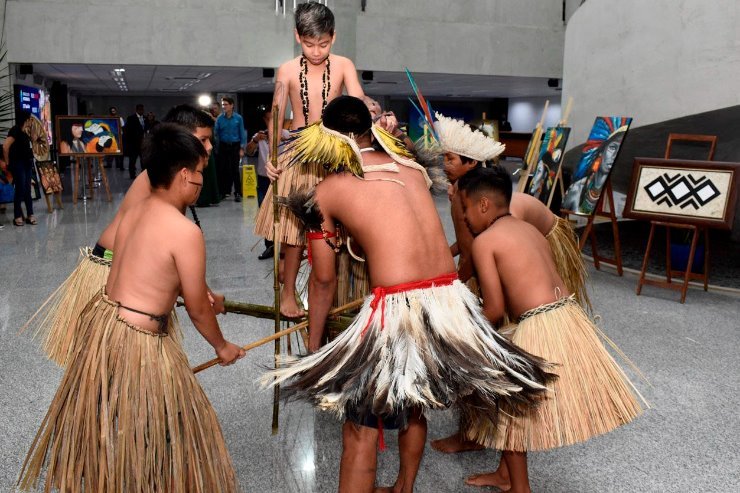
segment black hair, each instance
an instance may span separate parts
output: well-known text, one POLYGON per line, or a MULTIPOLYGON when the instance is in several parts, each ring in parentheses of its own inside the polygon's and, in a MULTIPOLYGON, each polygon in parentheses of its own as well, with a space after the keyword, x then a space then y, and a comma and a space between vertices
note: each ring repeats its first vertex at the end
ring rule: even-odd
POLYGON ((340 96, 331 101, 326 107, 324 111, 322 120, 324 125, 328 128, 344 134, 350 134, 361 135, 369 131, 372 125, 372 119, 370 113, 365 104, 361 99, 350 96, 340 96))
POLYGON ((135 109, 137 109, 138 111, 139 108, 144 109, 144 105, 140 103, 138 104, 136 104, 135 109))
POLYGON ((23 110, 25 111, 21 111, 17 114, 16 125, 19 127, 23 127, 23 126, 31 117, 32 116, 30 112, 23 110))
POLYGON ((335 20, 332 11, 326 6, 322 4, 314 2, 306 2, 297 6, 294 17, 296 30, 299 36, 304 36, 312 38, 317 38, 325 34, 334 35, 335 27, 335 20))
POLYGON ((214 128, 214 121, 210 114, 204 111, 187 104, 181 104, 171 108, 164 118, 163 122, 177 124, 182 126, 193 132, 198 128, 214 128))
POLYGON ((177 173, 183 168, 194 171, 201 160, 208 157, 206 150, 199 140, 181 126, 173 123, 163 123, 156 126, 150 135, 145 138, 142 145, 142 163, 147 170, 148 176, 153 188, 165 188, 169 187, 177 173))
POLYGON ((222 103, 224 101, 231 105, 234 105, 234 99, 228 96, 225 96, 221 98, 222 103))
POLYGON ((500 196, 504 199, 507 207, 510 203, 513 191, 513 187, 511 178, 506 170, 500 166, 496 166, 489 168, 476 168, 470 171, 461 177, 458 182, 458 189, 469 195, 478 194, 495 194, 500 196))

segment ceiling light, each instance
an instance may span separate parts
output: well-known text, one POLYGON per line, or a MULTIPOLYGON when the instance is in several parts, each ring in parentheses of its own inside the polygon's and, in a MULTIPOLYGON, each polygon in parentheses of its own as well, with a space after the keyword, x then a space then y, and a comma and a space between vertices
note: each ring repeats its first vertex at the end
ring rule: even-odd
POLYGON ((212 99, 210 95, 205 94, 198 97, 198 104, 203 107, 208 107, 212 104, 212 99))

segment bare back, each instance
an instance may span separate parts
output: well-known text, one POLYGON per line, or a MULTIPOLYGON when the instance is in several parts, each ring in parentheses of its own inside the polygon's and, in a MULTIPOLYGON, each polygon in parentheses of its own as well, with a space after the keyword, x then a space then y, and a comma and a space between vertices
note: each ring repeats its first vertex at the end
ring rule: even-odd
MULTIPOLYGON (((282 82, 288 89, 288 95, 293 114, 291 130, 298 129, 321 119, 322 112, 323 86, 322 78, 325 70, 325 64, 318 66, 308 65, 307 81, 309 104, 309 121, 305 122, 300 91, 300 77, 301 69, 299 56, 285 63, 279 68, 277 82, 282 82)), ((341 95, 347 85, 349 95, 362 98, 364 94, 358 81, 354 64, 348 58, 331 54, 329 58, 330 62, 330 77, 331 87, 327 99, 327 103, 341 95)))
POLYGON ((516 218, 526 222, 532 225, 539 230, 544 237, 550 232, 557 219, 550 209, 538 199, 526 193, 514 192, 509 207, 511 214, 516 218))
POLYGON ((134 205, 140 203, 151 195, 151 185, 145 169, 133 182, 124 197, 113 219, 100 236, 97 243, 107 250, 114 250, 114 243, 119 224, 123 215, 134 205))
POLYGON ((547 242, 543 235, 532 225, 514 217, 503 217, 476 238, 473 246, 475 262, 484 298, 484 305, 500 304, 496 297, 503 296, 507 314, 513 317, 518 317, 526 311, 558 299, 558 289, 561 297, 570 294, 558 274, 547 242))
MULTIPOLYGON (((174 207, 155 196, 151 196, 133 205, 122 215, 117 231, 114 246, 114 258, 106 289, 110 298, 134 309, 157 315, 166 314, 170 312, 181 289, 181 267, 177 265, 175 250, 185 244, 193 262, 203 263, 203 296, 205 296, 205 253, 202 235, 196 226, 174 207)), ((148 330, 155 330, 159 327, 145 316, 125 311, 125 319, 148 330)))
POLYGON ((399 172, 373 172, 371 180, 363 180, 348 174, 328 176, 316 189, 317 201, 327 223, 340 222, 365 252, 372 286, 386 286, 431 278, 455 271, 454 264, 434 202, 421 173, 417 170, 401 166, 399 172), (377 179, 400 180, 405 186, 389 181, 380 181, 377 179))

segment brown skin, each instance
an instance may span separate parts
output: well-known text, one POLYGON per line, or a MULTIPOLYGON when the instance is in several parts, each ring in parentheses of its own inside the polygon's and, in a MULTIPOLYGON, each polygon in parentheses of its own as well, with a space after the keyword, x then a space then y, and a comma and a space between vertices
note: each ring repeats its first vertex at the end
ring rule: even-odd
MULTIPOLYGON (((300 57, 296 57, 280 66, 277 72, 273 103, 279 106, 279 122, 283 122, 288 98, 294 114, 290 129, 297 129, 321 119, 322 108, 323 75, 326 67, 326 59, 330 59, 330 76, 331 88, 327 98, 327 103, 341 95, 345 87, 348 95, 362 98, 364 94, 353 62, 345 57, 329 54, 336 37, 336 33, 332 35, 327 33, 317 37, 300 36, 294 31, 295 38, 308 62, 306 79, 308 87, 309 113, 309 122, 305 121, 302 109, 299 74, 301 73, 300 57)), ((301 259, 303 248, 284 244, 280 246, 285 258, 280 275, 283 286, 280 299, 281 313, 285 316, 301 316, 305 314, 304 310, 298 306, 296 299, 296 281, 301 259)), ((266 169, 268 176, 273 181, 279 176, 283 169, 275 169, 268 159, 266 169)), ((268 125, 268 138, 272 139, 273 127, 268 125)), ((282 130, 282 125, 278 123, 278 136, 282 130)))
MULTIPOLYGON (((529 223, 505 214, 509 212, 509 206, 501 194, 467 194, 462 192, 462 201, 465 220, 471 231, 476 237, 473 243, 472 254, 483 296, 483 312, 492 323, 500 320, 505 312, 517 318, 527 311, 557 299, 559 290, 561 297, 570 294, 558 274, 547 241, 539 230, 529 223)), ((526 453, 503 451, 499 468, 494 472, 471 476, 465 483, 481 486, 496 486, 506 491, 518 493, 528 493, 530 489, 528 477, 526 453)))
MULTIPOLYGON (((447 152, 444 157, 445 171, 448 178, 452 183, 449 190, 451 215, 457 241, 450 248, 453 256, 460 256, 458 263, 458 276, 464 282, 474 275, 474 268, 472 256, 473 235, 465 222, 461 195, 457 190, 457 180, 477 165, 476 161, 463 162, 462 158, 456 153, 447 152)), ((534 226, 544 238, 551 230, 557 218, 544 204, 537 199, 525 193, 514 192, 510 204, 510 212, 515 218, 520 219, 534 226)), ((455 453, 479 450, 485 448, 473 441, 466 440, 462 433, 459 431, 445 438, 431 441, 431 445, 435 450, 445 453, 455 453)))
MULTIPOLYGON (((144 170, 138 175, 129 188, 113 219, 100 236, 97 243, 107 250, 114 250, 113 246, 121 219, 126 212, 135 205, 140 203, 149 197, 152 192, 151 186, 147 172, 144 170)), ((211 142, 212 132, 212 128, 202 127, 198 127, 193 131, 193 135, 200 140, 206 150, 210 154, 213 147, 211 142)), ((208 293, 215 313, 220 314, 226 313, 224 304, 225 298, 223 294, 212 292, 209 288, 208 293)))
MULTIPOLYGON (((127 306, 153 314, 166 314, 170 312, 178 296, 182 296, 188 313, 196 328, 214 349, 223 366, 231 364, 245 355, 245 351, 224 339, 209 300, 205 277, 205 242, 201 230, 183 215, 186 207, 197 200, 203 181, 202 173, 206 162, 203 158, 194 172, 182 167, 168 187, 152 189, 150 196, 133 205, 122 215, 116 232, 114 244, 115 254, 106 287, 109 297, 127 306)), ((142 314, 120 307, 118 312, 122 318, 146 330, 158 331, 159 323, 142 314)))
MULTIPOLYGON (((421 173, 416 170, 401 166, 398 173, 374 172, 372 178, 388 178, 404 182, 405 186, 386 181, 362 180, 349 174, 331 175, 316 187, 316 199, 324 218, 323 228, 334 232, 336 223, 341 223, 364 252, 372 286, 387 286, 431 278, 454 271, 454 264, 434 202, 421 173)), ((328 311, 332 302, 336 285, 335 251, 322 240, 311 240, 313 266, 309 282, 309 349, 315 352, 320 346, 328 311)), ((346 423, 343 430, 344 448, 340 470, 340 491, 372 491, 375 479, 377 430, 346 423)), ((408 493, 412 491, 426 440, 426 423, 420 413, 414 412, 409 429, 400 434, 401 464, 397 481, 391 491, 408 493)), ((385 152, 363 152, 364 164, 369 165, 386 163, 392 160, 385 152)), ((371 144, 368 136, 356 139, 361 149, 371 144)))

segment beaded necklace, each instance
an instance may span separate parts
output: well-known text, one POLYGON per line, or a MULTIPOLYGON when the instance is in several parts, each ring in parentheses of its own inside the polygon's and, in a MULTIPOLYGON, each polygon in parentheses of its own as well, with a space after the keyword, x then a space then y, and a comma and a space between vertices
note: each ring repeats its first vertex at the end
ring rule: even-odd
MULTIPOLYGON (((305 56, 302 55, 300 61, 301 71, 299 72, 300 92, 305 125, 309 125, 309 98, 307 77, 308 69, 308 62, 305 56)), ((331 87, 330 74, 330 59, 327 55, 326 62, 326 67, 322 75, 322 115, 327 103, 331 87)))

